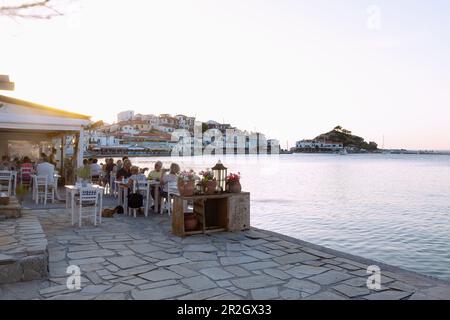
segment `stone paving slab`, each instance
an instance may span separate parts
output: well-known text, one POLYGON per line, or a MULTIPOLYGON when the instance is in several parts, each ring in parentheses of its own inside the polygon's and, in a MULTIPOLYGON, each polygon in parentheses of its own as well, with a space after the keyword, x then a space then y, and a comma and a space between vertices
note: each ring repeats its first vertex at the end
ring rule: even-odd
MULTIPOLYGON (((231 299, 342 300, 349 299, 372 300, 403 300, 450 299, 450 283, 328 249, 264 230, 254 229, 245 232, 225 233, 179 238, 171 234, 169 217, 151 213, 148 218, 141 217, 133 218, 121 215, 107 220, 97 227, 87 225, 80 228, 71 226, 69 215, 63 209, 24 211, 24 215, 37 216, 45 234, 37 232, 38 227, 29 221, 22 229, 32 231, 21 242, 34 243, 36 252, 48 244, 49 260, 49 279, 0 285, 0 299, 105 300, 148 299, 207 299, 218 300, 231 299), (382 290, 371 290, 367 288, 367 267, 374 264, 380 265, 382 272, 382 290), (71 290, 66 287, 67 268, 71 263, 81 267, 81 290, 71 290)), ((14 228, 9 224, 0 229, 0 275, 2 266, 11 262, 20 248, 20 241, 12 236, 14 228)))
POLYGON ((32 213, 28 212, 15 219, 11 219, 0 221, 0 284, 41 279, 48 277, 49 267, 49 257, 48 244, 46 236, 36 215, 32 213))

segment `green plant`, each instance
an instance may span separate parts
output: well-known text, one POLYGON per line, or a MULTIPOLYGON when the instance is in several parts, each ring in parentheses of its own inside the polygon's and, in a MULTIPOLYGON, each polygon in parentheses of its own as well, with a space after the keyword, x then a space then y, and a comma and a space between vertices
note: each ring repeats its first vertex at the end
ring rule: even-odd
POLYGON ((28 191, 27 187, 23 186, 25 185, 20 184, 18 186, 17 184, 16 191, 16 195, 19 196, 24 196, 26 195, 28 191))
POLYGON ((202 177, 202 182, 206 183, 206 182, 210 181, 214 181, 215 180, 214 173, 210 170, 204 170, 206 171, 201 171, 200 174, 203 178, 202 177))

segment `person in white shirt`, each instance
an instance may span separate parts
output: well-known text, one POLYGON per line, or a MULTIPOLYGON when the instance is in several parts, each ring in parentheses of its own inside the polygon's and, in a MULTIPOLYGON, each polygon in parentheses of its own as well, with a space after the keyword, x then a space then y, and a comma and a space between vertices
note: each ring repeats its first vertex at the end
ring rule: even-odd
POLYGON ((54 184, 54 179, 55 167, 53 164, 49 163, 47 157, 46 157, 42 159, 42 162, 37 165, 36 170, 38 176, 47 176, 47 181, 49 185, 54 184))
POLYGON ((102 168, 98 163, 98 159, 93 159, 91 165, 90 163, 91 176, 94 178, 99 178, 102 172, 102 168))
POLYGON ((47 183, 49 187, 54 188, 55 196, 56 200, 61 200, 61 198, 58 192, 57 187, 57 178, 55 178, 55 166, 49 162, 48 156, 44 156, 41 160, 39 164, 37 164, 36 168, 36 172, 37 176, 47 176, 47 183))
POLYGON ((178 175, 180 171, 180 168, 178 164, 174 163, 172 163, 170 167, 170 169, 169 173, 161 176, 162 195, 167 198, 168 187, 168 183, 178 182, 178 175))

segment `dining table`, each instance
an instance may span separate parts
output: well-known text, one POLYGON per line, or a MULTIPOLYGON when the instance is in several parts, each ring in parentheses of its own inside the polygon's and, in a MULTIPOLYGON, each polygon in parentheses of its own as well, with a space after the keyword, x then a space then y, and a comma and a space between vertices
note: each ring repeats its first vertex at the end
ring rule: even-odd
MULTIPOLYGON (((117 198, 117 204, 122 206, 124 208, 124 212, 128 212, 128 191, 129 193, 128 180, 126 179, 124 180, 115 180, 114 182, 116 186, 117 198)), ((149 180, 148 182, 149 190, 152 189, 154 190, 153 204, 154 208, 154 213, 159 211, 159 194, 160 181, 156 180, 149 180)), ((149 191, 147 195, 147 200, 151 196, 149 191)))
MULTIPOLYGON (((72 224, 73 225, 74 225, 75 209, 75 197, 78 193, 79 195, 80 190, 82 187, 82 185, 78 184, 74 185, 65 185, 66 195, 66 209, 69 209, 69 202, 70 204, 72 224)), ((104 187, 99 185, 89 185, 89 187, 95 188, 99 190, 98 195, 99 193, 99 223, 103 222, 102 221, 102 220, 103 199, 104 187)))

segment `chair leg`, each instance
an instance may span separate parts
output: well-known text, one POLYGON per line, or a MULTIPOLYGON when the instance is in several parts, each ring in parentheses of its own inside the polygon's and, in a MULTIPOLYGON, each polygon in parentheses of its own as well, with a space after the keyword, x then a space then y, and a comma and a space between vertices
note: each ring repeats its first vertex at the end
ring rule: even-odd
POLYGON ((94 226, 97 226, 97 203, 95 203, 94 212, 94 226))
POLYGON ((167 202, 168 208, 167 206, 168 210, 168 216, 172 215, 171 214, 171 199, 170 195, 168 195, 167 202))
POLYGON ((81 229, 82 221, 82 204, 80 200, 79 211, 79 226, 81 229))
POLYGON ((147 197, 145 205, 145 214, 144 212, 146 219, 148 216, 149 205, 149 201, 148 197, 147 197))

